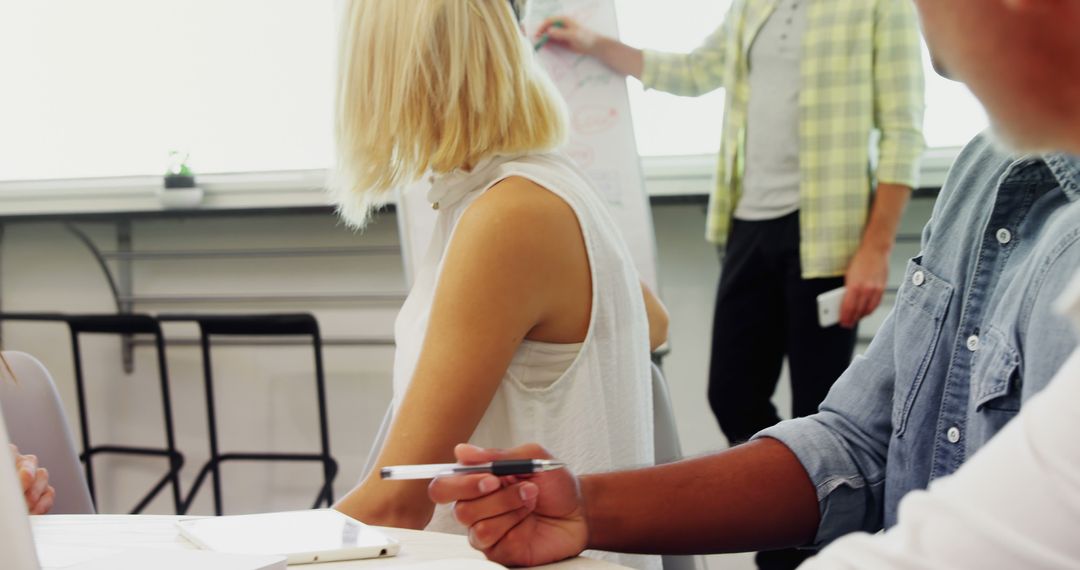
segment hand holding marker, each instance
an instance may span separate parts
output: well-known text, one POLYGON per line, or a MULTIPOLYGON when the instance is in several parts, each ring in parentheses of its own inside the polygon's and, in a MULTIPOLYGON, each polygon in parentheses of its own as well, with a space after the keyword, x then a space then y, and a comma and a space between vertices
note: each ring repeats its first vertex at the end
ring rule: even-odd
MULTIPOLYGON (((550 41, 551 37, 549 33, 546 31, 541 34, 541 35, 537 42, 534 45, 534 50, 538 52, 550 41)), ((546 27, 547 28, 553 27, 558 28, 564 28, 565 24, 560 20, 555 20, 551 25, 546 27)))
POLYGON ((539 28, 537 32, 538 39, 534 46, 537 51, 549 43, 554 43, 574 53, 582 55, 593 55, 597 48, 602 37, 592 30, 580 24, 572 18, 561 16, 547 19, 539 28))

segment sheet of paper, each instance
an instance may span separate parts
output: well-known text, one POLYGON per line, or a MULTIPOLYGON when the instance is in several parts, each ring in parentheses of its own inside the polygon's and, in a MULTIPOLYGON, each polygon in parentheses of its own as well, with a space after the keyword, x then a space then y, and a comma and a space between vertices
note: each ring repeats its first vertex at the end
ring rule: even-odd
POLYGON ((194 550, 129 550, 68 567, 64 570, 142 570, 146 569, 165 570, 286 570, 285 556, 254 556, 236 555, 194 550))
POLYGON ((121 552, 121 549, 102 547, 80 546, 49 546, 42 549, 39 545, 37 552, 39 561, 43 569, 48 570, 66 568, 78 564, 88 562, 121 552))

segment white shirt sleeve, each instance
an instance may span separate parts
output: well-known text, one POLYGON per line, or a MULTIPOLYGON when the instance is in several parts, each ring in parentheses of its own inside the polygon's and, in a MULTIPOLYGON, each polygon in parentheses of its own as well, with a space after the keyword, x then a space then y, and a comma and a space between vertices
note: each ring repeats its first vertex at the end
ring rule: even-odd
POLYGON ((954 474, 932 483, 928 491, 912 492, 900 504, 897 525, 886 532, 873 535, 858 533, 841 538, 799 568, 806 570, 853 568, 898 569, 961 568, 1080 568, 1080 349, 1076 350, 1046 388, 1027 403, 1017 417, 954 474))

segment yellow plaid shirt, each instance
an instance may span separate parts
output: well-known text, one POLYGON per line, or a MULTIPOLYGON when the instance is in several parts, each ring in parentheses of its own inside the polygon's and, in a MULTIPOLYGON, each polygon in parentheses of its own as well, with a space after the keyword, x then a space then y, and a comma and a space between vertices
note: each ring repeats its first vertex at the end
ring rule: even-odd
MULTIPOLYGON (((918 162, 925 145, 921 130, 924 110, 924 79, 916 15, 910 0, 810 0, 808 22, 804 39, 799 102, 799 131, 801 259, 804 278, 842 276, 861 241, 870 206, 872 182, 917 186, 918 162), (878 133, 876 171, 871 172, 871 140, 878 133)), ((727 88, 716 188, 710 199, 706 238, 723 246, 741 190, 749 96, 749 51, 756 35, 776 7, 778 0, 734 0, 723 24, 699 48, 688 54, 646 52, 642 81, 646 87, 682 95, 697 96, 721 87, 727 88)))

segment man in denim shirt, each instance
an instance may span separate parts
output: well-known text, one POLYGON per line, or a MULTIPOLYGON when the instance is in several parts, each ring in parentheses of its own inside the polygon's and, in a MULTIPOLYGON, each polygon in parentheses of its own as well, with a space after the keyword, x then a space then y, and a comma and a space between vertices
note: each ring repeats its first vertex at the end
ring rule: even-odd
MULTIPOLYGON (((750 443, 710 456, 647 469, 577 478, 565 470, 548 472, 523 481, 478 475, 435 482, 430 491, 436 501, 457 500, 456 516, 469 527, 472 544, 502 563, 535 564, 561 559, 587 548, 641 552, 714 552, 823 544, 854 530, 875 531, 895 524, 900 497, 952 472, 1002 428, 1049 381, 1078 342, 1069 324, 1052 306, 1080 264, 1080 158, 1060 153, 1013 158, 980 136, 958 157, 924 233, 922 253, 910 262, 894 310, 867 351, 837 382, 817 415, 782 423, 759 434, 750 443)), ((944 65, 981 97, 1009 142, 1025 148, 1064 148, 1080 155, 1080 2, 1061 0, 918 0, 930 46, 944 65)), ((505 452, 459 447, 458 459, 471 463, 507 457, 545 457, 536 445, 505 452)))
POLYGON ((847 532, 892 526, 896 519, 896 503, 911 490, 925 488, 931 480, 951 473, 1017 414, 1025 400, 1043 388, 1077 344, 1071 324, 1052 307, 1080 264, 1080 159, 1061 155, 1013 160, 980 136, 958 157, 923 234, 922 254, 910 261, 893 311, 864 355, 856 358, 815 415, 779 424, 755 436, 782 441, 799 459, 815 486, 822 514, 815 543, 825 543, 847 532))

